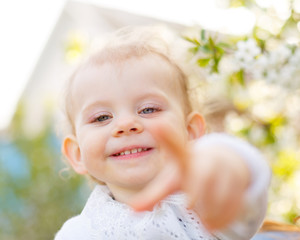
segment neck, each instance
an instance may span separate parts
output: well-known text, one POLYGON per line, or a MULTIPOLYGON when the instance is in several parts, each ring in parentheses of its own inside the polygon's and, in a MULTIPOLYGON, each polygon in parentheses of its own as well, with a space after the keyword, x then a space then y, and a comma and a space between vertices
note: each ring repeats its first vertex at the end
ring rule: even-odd
POLYGON ((116 200, 119 202, 124 203, 128 205, 129 205, 131 201, 132 201, 134 196, 141 190, 139 189, 131 189, 123 188, 116 186, 108 184, 107 185, 111 192, 115 200, 116 200))

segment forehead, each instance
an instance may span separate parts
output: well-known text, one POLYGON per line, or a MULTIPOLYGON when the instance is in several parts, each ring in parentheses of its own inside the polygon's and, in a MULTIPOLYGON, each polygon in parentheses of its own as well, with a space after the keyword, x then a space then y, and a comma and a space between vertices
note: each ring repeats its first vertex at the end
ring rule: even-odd
POLYGON ((81 94, 83 89, 87 87, 93 88, 102 84, 101 92, 110 88, 112 84, 117 84, 120 88, 124 87, 125 90, 129 85, 134 86, 143 85, 144 87, 150 85, 160 88, 166 88, 170 91, 177 92, 180 87, 176 75, 177 75, 175 70, 168 61, 159 56, 149 54, 142 57, 132 57, 122 61, 108 62, 102 63, 92 62, 83 67, 76 75, 72 84, 72 89, 73 95, 81 94))

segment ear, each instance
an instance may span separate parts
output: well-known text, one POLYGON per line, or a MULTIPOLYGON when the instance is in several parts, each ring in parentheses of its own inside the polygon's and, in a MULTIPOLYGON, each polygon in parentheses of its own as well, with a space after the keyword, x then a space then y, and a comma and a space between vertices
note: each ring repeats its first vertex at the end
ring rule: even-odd
POLYGON ((201 137, 205 132, 205 122, 203 116, 197 112, 192 112, 188 115, 187 120, 187 128, 189 139, 189 140, 193 140, 201 137))
POLYGON ((62 151, 64 155, 75 171, 80 174, 85 174, 88 172, 87 171, 81 157, 80 149, 76 138, 74 135, 70 135, 66 137, 65 136, 62 147, 62 151))

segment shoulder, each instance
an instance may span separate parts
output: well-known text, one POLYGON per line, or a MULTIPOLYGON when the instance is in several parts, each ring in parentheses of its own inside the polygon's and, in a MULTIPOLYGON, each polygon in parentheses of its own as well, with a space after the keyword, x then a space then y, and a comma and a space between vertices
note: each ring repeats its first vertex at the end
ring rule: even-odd
POLYGON ((64 223, 62 227, 56 235, 55 238, 55 240, 74 240, 78 239, 82 240, 87 239, 88 226, 87 222, 83 219, 82 215, 78 215, 78 216, 73 217, 68 220, 64 223))

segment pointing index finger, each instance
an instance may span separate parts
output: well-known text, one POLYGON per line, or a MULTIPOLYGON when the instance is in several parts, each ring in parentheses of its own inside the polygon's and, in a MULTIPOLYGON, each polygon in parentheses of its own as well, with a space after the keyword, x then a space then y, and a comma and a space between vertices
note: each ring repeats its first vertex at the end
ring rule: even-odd
POLYGON ((186 174, 187 172, 189 155, 188 146, 184 139, 184 136, 180 136, 176 130, 174 129, 160 128, 158 128, 154 130, 153 135, 155 139, 156 139, 160 146, 162 151, 165 151, 166 154, 172 158, 173 161, 174 159, 178 165, 179 163, 179 166, 183 174, 186 174))

